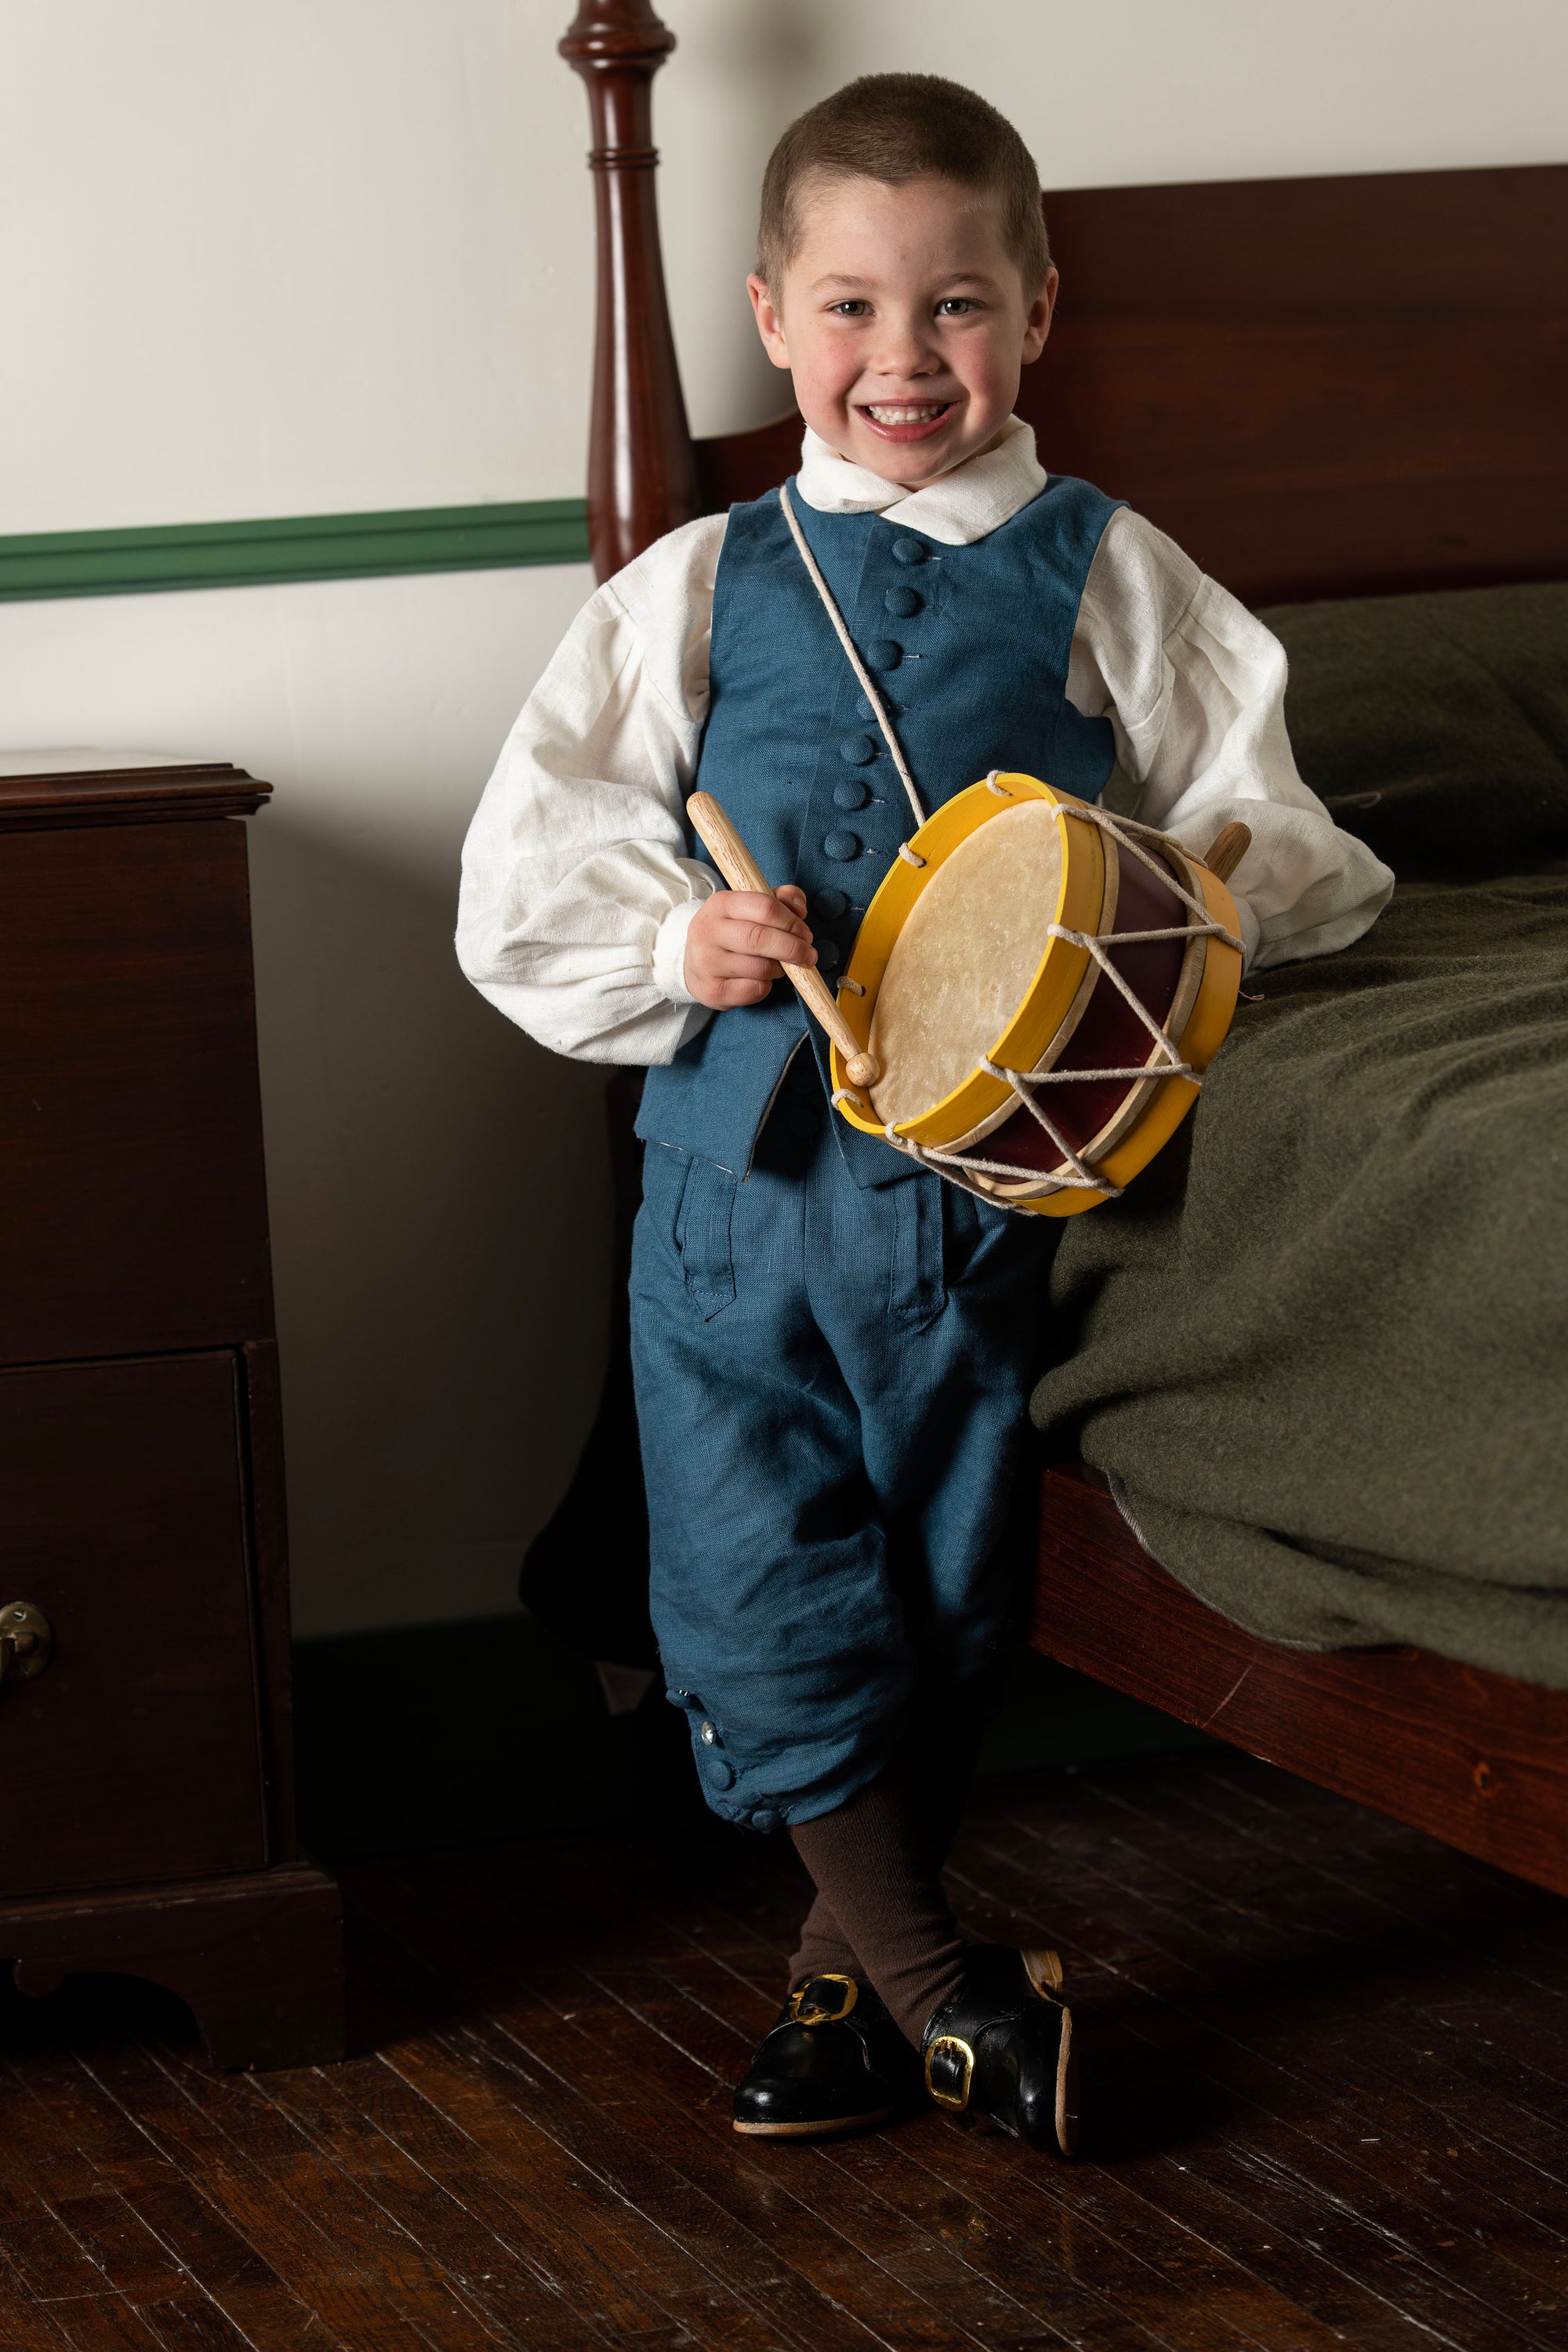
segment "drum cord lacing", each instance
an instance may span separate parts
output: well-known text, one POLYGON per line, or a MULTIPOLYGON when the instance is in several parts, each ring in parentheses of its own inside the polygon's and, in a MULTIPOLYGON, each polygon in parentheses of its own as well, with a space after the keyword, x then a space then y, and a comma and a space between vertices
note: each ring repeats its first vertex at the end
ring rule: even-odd
MULTIPOLYGON (((1151 1077, 1183 1077, 1201 1088, 1202 1078, 1111 962, 1107 950, 1115 947, 1212 935, 1242 954, 1243 946, 1174 876, 1167 864, 1141 846, 1137 835, 1165 845, 1158 832, 1086 803, 1056 804, 1055 814, 1099 825, 1152 871, 1200 919, 1194 923, 1158 929, 1091 935, 1052 923, 1047 934, 1087 952, 1126 1000, 1154 1040, 1158 1055, 1138 1067, 1019 1072, 983 1057, 979 1066, 985 1074, 1006 1084, 1061 1154, 1068 1171, 1048 1173, 921 1144, 897 1133, 890 1122, 883 1125, 884 1139, 896 1149, 983 1200, 1026 1213, 1021 1205, 999 1200, 988 1187, 966 1181, 965 1171, 1028 1182, 1037 1193, 1070 1189, 1092 1190, 1104 1198, 1119 1198, 1122 1189, 1095 1172, 1070 1146, 1034 1097, 1034 1089, 1051 1084, 1094 1084, 1151 1077)), ((798 551, 882 734, 920 828, 926 822, 925 811, 892 723, 798 521, 786 483, 779 487, 780 506, 798 551)), ((839 1088, 830 1097, 834 1108, 847 1101, 864 1112, 864 1097, 849 1088, 839 1088)), ((905 841, 897 854, 912 867, 923 868, 928 861, 905 841)), ((994 769, 984 781, 999 797, 1014 797, 994 769)), ((864 985, 846 978, 839 986, 863 997, 864 985)))
MULTIPOLYGON (((1034 1088, 1052 1084, 1067 1085, 1182 1077, 1201 1089, 1203 1078, 1110 961, 1109 950, 1120 946, 1214 936, 1241 954, 1243 945, 1172 872, 1170 866, 1143 847, 1138 836, 1165 844, 1159 833, 1088 804, 1057 805, 1055 814, 1100 826, 1159 877, 1200 919, 1184 925, 1100 935, 1079 931, 1053 922, 1047 935, 1086 951, 1121 994, 1153 1038, 1157 1051, 1145 1064, 1132 1066, 1021 1072, 982 1056, 978 1067, 1006 1085, 1062 1155, 1066 1171, 1041 1171, 916 1142, 885 1123, 883 1136, 896 1149, 978 1197, 1025 1214, 1024 1205, 1000 1201, 989 1188, 964 1180, 967 1172, 1027 1182, 1039 1192, 1075 1189, 1091 1190, 1106 1199, 1120 1198, 1122 1189, 1089 1168, 1034 1097, 1034 1088)), ((848 1089, 837 1089, 831 1098, 835 1106, 847 1100, 864 1110, 863 1097, 848 1089)), ((985 780, 988 789, 1002 797, 1014 797, 993 771, 985 780)))

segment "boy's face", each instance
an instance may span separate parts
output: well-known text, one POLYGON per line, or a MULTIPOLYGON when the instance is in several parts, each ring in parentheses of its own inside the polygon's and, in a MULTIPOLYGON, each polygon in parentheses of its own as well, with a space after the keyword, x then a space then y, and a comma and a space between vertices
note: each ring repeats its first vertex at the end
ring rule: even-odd
POLYGON ((760 333, 773 364, 792 372, 798 405, 808 425, 840 455, 889 480, 911 487, 933 479, 987 446, 1015 406, 1022 365, 1037 358, 1046 340, 1058 281, 1054 268, 1039 289, 1026 287, 1004 241, 998 200, 933 175, 896 187, 865 177, 819 179, 801 191, 801 237, 777 295, 755 274, 747 280, 760 333))

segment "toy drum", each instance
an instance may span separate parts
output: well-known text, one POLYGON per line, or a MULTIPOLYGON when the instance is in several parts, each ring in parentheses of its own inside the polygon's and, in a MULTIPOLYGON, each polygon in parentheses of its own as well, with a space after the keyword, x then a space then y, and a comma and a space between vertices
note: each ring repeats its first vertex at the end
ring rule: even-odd
POLYGON ((998 773, 954 796, 921 826, 869 904, 839 990, 838 1009, 881 1070, 873 1087, 849 1087, 837 1047, 831 1056, 836 1105, 843 1116, 974 1192, 1019 1210, 1063 1217, 1118 1194, 1170 1137, 1190 1107, 1233 1016, 1243 967, 1235 905, 1223 882, 1173 842, 1023 774, 998 773))

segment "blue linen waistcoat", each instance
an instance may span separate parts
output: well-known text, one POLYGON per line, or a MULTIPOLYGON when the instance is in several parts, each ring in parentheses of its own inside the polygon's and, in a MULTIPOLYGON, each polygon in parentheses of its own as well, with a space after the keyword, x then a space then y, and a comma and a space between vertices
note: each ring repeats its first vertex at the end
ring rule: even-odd
MULTIPOLYGON (((1109 720, 1083 717, 1065 698, 1069 655, 1082 590, 1115 502, 1084 481, 1055 476, 1034 500, 981 541, 951 546, 871 515, 816 511, 791 483, 793 507, 863 661, 875 677, 928 814, 994 769, 1022 771, 1093 801, 1110 780, 1115 753, 1109 720)), ((716 580, 710 646, 710 696, 696 782, 721 802, 771 883, 795 882, 805 890, 821 971, 833 986, 867 907, 916 821, 879 728, 792 538, 776 490, 731 509, 716 580)), ((637 1132, 744 1177, 759 1131, 804 1031, 810 1030, 826 1084, 826 1049, 794 989, 780 982, 761 1004, 718 1013, 668 1065, 648 1071, 637 1132)), ((853 1180, 862 1187, 919 1174, 918 1165, 836 1118, 832 1124, 853 1180)))

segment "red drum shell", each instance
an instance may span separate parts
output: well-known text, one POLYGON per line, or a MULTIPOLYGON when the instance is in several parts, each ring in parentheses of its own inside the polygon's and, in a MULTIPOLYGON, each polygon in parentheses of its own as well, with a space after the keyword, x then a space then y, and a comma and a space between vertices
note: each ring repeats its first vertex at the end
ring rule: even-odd
MULTIPOLYGON (((1142 1067, 1155 1045, 1148 1027, 1102 971, 1076 1029, 1054 1066, 1059 1070, 1142 1067)), ((1036 1100, 1075 1152, 1080 1152, 1101 1132, 1142 1079, 1044 1085, 1032 1090, 1036 1100)), ((1184 937, 1106 949, 1108 959, 1155 1020, 1163 1026, 1174 1003, 1187 946, 1184 937)), ((1182 898, 1124 846, 1121 849, 1116 930, 1163 929, 1189 922, 1190 912, 1182 898)), ((1068 1167, 1053 1141, 1027 1108, 1021 1108, 961 1156, 1002 1163, 1049 1174, 1068 1167)))

